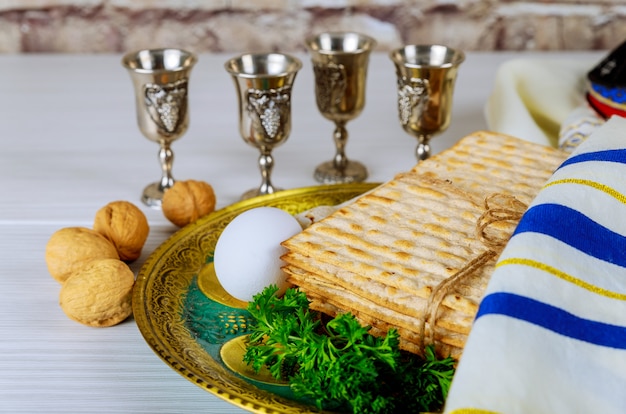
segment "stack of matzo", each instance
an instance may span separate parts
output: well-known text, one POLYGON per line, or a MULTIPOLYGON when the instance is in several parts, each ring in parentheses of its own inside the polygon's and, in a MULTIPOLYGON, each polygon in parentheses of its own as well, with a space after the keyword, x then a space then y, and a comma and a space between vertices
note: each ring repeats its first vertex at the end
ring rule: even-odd
MULTIPOLYGON (((372 326, 372 333, 382 335, 394 326, 401 335, 401 348, 420 354, 431 340, 440 355, 459 357, 498 254, 477 236, 477 223, 485 211, 485 200, 496 194, 503 200, 504 208, 529 204, 552 173, 566 157, 566 153, 511 137, 487 132, 478 132, 462 139, 453 147, 436 155, 338 210, 283 243, 288 251, 283 257, 289 280, 307 293, 312 308, 334 316, 340 312, 352 312, 363 324, 372 326), (469 276, 442 291, 444 285, 462 270, 469 276), (485 259, 474 269, 468 269, 472 260, 481 257, 485 259), (433 290, 442 296, 435 304, 431 296, 433 290)), ((490 239, 508 240, 516 222, 494 222, 486 231, 490 239)))

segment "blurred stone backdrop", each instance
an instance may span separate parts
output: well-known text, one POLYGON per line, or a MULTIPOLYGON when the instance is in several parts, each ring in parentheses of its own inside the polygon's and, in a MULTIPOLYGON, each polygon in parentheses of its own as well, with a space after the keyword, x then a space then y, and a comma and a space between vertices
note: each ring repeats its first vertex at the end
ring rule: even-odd
POLYGON ((303 51, 303 40, 308 34, 330 30, 355 30, 371 35, 379 41, 378 50, 386 50, 407 43, 441 43, 467 50, 583 50, 611 49, 626 39, 626 2, 622 0, 535 0, 307 0, 0 0, 0 53, 116 53, 146 47, 181 47, 196 52, 303 51))

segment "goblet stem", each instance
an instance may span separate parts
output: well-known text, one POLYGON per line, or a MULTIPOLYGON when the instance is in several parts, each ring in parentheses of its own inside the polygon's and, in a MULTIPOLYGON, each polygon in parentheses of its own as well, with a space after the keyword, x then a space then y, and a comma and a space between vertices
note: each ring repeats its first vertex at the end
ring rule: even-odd
POLYGON ((423 161, 430 157, 431 150, 429 142, 430 142, 430 135, 418 135, 418 144, 416 148, 416 157, 418 162, 423 161))
POLYGON ((263 151, 260 156, 258 160, 259 167, 261 172, 262 182, 259 188, 259 193, 261 195, 274 193, 275 189, 272 184, 270 179, 271 175, 274 165, 274 161, 272 156, 269 151, 263 151))
POLYGON ((162 177, 160 183, 160 190, 164 192, 166 190, 173 186, 174 180, 171 172, 174 158, 173 152, 169 143, 163 142, 159 151, 159 160, 161 165, 162 173, 162 177))
POLYGON ((315 180, 323 184, 342 183, 359 182, 364 181, 367 177, 367 170, 365 166, 359 162, 355 161, 349 161, 345 153, 345 149, 348 137, 347 131, 345 127, 346 121, 335 121, 336 128, 333 134, 336 149, 336 153, 333 159, 317 166, 314 173, 315 180))
POLYGON ((243 194, 241 198, 243 200, 261 195, 272 194, 279 190, 280 190, 272 185, 271 180, 271 175, 274 165, 274 160, 269 149, 262 149, 261 154, 258 159, 258 163, 261 174, 262 180, 260 187, 255 189, 250 190, 243 194))
POLYGON ((348 135, 347 129, 345 127, 346 121, 336 121, 335 123, 336 127, 333 134, 336 149, 336 153, 333 160, 335 168, 340 171, 344 171, 348 163, 348 160, 345 154, 345 148, 347 143, 348 135))
POLYGON ((161 207, 163 195, 166 190, 173 186, 174 180, 171 173, 174 155, 170 147, 170 143, 166 142, 160 142, 161 147, 158 154, 162 172, 162 176, 160 181, 152 183, 145 187, 142 196, 143 203, 152 208, 160 209, 161 207))

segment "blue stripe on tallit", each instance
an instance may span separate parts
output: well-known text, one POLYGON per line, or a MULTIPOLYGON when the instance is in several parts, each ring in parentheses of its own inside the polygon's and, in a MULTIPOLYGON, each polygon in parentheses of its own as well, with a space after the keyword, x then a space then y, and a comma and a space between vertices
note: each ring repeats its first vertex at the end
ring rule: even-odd
POLYGON ((513 237, 517 234, 527 232, 539 233, 550 236, 572 247, 598 259, 615 264, 626 268, 626 237, 599 224, 580 212, 562 205, 546 203, 537 205, 527 210, 514 232, 513 237))
POLYGON ((590 161, 601 161, 621 163, 626 164, 626 149, 613 149, 611 150, 606 150, 581 154, 573 156, 564 161, 561 165, 557 170, 567 165, 590 161))
POLYGON ((476 319, 486 315, 502 315, 531 323, 562 335, 596 345, 620 349, 626 349, 626 327, 608 324, 578 317, 560 308, 526 297, 509 293, 498 292, 488 295, 482 301, 476 319))

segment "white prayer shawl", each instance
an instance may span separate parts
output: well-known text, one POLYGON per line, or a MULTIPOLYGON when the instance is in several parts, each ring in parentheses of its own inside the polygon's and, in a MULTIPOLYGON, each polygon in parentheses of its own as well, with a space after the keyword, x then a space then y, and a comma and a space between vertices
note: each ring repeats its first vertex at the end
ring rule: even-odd
POLYGON ((582 60, 551 60, 536 58, 517 58, 505 62, 498 68, 492 92, 485 107, 485 116, 489 130, 506 134, 532 142, 554 147, 561 146, 570 149, 561 143, 581 133, 585 139, 591 128, 605 121, 587 105, 585 94, 588 83, 586 77, 588 72, 597 62, 582 60))
POLYGON ((626 118, 613 117, 585 140, 557 170, 529 207, 501 255, 482 301, 452 384, 445 408, 446 414, 525 414, 626 413, 626 118))

